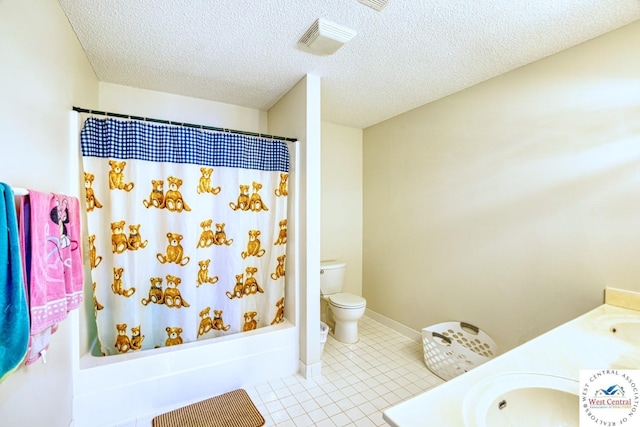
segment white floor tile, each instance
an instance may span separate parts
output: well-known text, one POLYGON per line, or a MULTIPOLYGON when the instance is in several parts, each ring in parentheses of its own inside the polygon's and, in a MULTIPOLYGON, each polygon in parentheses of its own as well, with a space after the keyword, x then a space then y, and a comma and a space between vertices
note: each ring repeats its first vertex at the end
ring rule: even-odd
POLYGON ((291 391, 286 387, 275 390, 274 392, 278 398, 278 399, 282 399, 288 397, 292 395, 291 391))
POLYGON ((262 383, 262 384, 255 386, 255 390, 260 394, 266 393, 272 391, 272 390, 268 383, 262 383))
POLYGON ((359 427, 376 427, 377 425, 376 423, 367 417, 364 417, 354 422, 355 425, 359 427))
POLYGON ((320 408, 319 408, 308 413, 309 417, 317 424, 319 422, 328 418, 328 415, 320 408))
POLYGON ((286 409, 292 419, 299 416, 305 413, 304 409, 300 404, 296 404, 296 405, 288 407, 286 409))
POLYGON ((349 400, 356 406, 360 406, 362 404, 367 403, 367 399, 361 394, 357 394, 350 397, 349 396, 349 400))
POLYGON ((288 386, 289 386, 300 383, 298 377, 294 375, 295 376, 286 377, 282 379, 284 383, 288 386))
POLYGON ((338 425, 334 423, 331 419, 328 418, 326 419, 316 423, 316 427, 337 427, 338 425))
POLYGON ((382 411, 391 405, 382 397, 378 397, 373 400, 370 403, 374 406, 380 411, 382 411))
POLYGON ((314 400, 312 399, 301 403, 301 405, 307 413, 314 411, 320 408, 319 404, 314 400))
POLYGON ((361 395, 367 400, 365 401, 369 401, 369 402, 378 397, 379 397, 379 394, 377 393, 372 389, 368 389, 361 393, 361 395))
POLYGON ((332 403, 321 407, 327 415, 331 418, 332 418, 336 415, 342 412, 342 410, 334 403, 332 403))
POLYGON ((321 387, 317 386, 307 390, 310 395, 315 398, 322 396, 326 393, 324 391, 321 387))
POLYGON ((270 416, 273 421, 276 425, 280 425, 285 422, 291 420, 290 416, 287 412, 286 410, 279 410, 281 411, 270 412, 270 416))
POLYGON ((337 387, 332 383, 328 383, 326 384, 322 384, 320 387, 328 394, 332 393, 332 392, 337 390, 337 387))
POLYGON ((360 419, 365 417, 365 414, 359 409, 360 408, 354 407, 344 412, 348 416, 350 420, 356 422, 354 421, 360 420, 360 419))
POLYGON ((341 410, 346 412, 348 410, 355 407, 354 403, 347 399, 343 399, 336 402, 335 402, 337 405, 341 410))
POLYGON ((397 394, 393 392, 390 392, 386 394, 381 397, 386 400, 389 404, 389 405, 393 405, 401 401, 402 400, 397 394))
POLYGON ((315 400, 321 408, 322 407, 323 407, 333 403, 332 399, 328 396, 325 394, 322 395, 317 397, 316 396, 315 400))
POLYGON ((346 399, 346 396, 339 390, 335 390, 329 395, 335 403, 342 401, 346 399))
POLYGON ((294 396, 298 401, 300 403, 302 403, 313 399, 313 397, 306 391, 301 391, 303 392, 296 393, 294 396))
POLYGON ((298 401, 297 400, 293 395, 291 395, 281 399, 280 400, 280 401, 285 408, 288 408, 295 405, 299 405, 298 401))
POLYGON ((302 384, 298 383, 297 383, 288 387, 288 388, 291 392, 294 395, 301 392, 305 390, 305 388, 302 384))
POLYGON ((377 412, 373 414, 368 416, 368 418, 374 422, 377 426, 387 426, 387 424, 384 420, 382 416, 382 412, 377 412))
POLYGON ((304 427, 313 426, 314 424, 313 420, 306 414, 303 414, 293 419, 294 425, 297 427, 304 427))
POLYGON ((378 410, 375 406, 368 402, 361 403, 363 404, 358 405, 358 407, 365 415, 369 416, 374 413, 378 412, 378 410))
POLYGON ((267 403, 264 405, 266 410, 270 413, 284 410, 285 409, 281 402, 278 400, 275 401, 267 403))
POLYGON ((403 388, 400 389, 396 390, 395 389, 394 393, 399 396, 400 400, 406 400, 412 397, 414 395, 407 390, 403 388))
POLYGON ((279 379, 275 380, 269 381, 269 384, 273 390, 277 390, 286 387, 286 384, 281 380, 283 379, 279 379))
POLYGON ((358 391, 355 387, 351 386, 348 386, 341 389, 342 393, 347 397, 350 397, 360 393, 358 391))
POLYGON ((347 415, 341 412, 331 417, 331 419, 336 425, 341 426, 345 426, 351 423, 352 422, 348 417, 347 415))
POLYGON ((266 404, 271 402, 278 401, 278 396, 272 391, 268 391, 270 392, 262 393, 260 394, 262 401, 266 404))

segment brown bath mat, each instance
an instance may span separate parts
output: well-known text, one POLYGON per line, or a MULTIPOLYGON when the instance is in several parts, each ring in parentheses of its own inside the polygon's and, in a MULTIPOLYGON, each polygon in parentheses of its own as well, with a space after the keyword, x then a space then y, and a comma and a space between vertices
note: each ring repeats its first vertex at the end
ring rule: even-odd
POLYGON ((152 427, 257 427, 265 425, 264 419, 251 400, 245 390, 239 389, 211 398, 156 416, 153 420, 152 427))

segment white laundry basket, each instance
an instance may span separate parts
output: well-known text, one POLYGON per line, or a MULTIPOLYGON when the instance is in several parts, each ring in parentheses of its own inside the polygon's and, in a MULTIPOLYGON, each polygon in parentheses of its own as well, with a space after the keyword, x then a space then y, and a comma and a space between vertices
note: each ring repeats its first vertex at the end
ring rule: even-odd
POLYGON ((445 380, 449 380, 482 364, 495 357, 498 353, 497 345, 488 335, 475 326, 465 322, 445 322, 422 329, 424 360, 427 367, 435 374, 445 380))
POLYGON ((321 321, 320 324, 320 342, 321 356, 323 353, 324 347, 327 340, 327 336, 329 331, 329 329, 328 325, 321 321))

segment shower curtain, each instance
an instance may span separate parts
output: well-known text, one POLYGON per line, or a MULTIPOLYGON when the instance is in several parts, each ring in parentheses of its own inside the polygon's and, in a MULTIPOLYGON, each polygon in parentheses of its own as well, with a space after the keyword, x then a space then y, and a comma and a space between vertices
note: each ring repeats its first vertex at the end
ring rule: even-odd
POLYGON ((247 331, 284 321, 284 289, 287 234, 287 209, 289 153, 285 142, 224 132, 211 132, 193 128, 91 117, 87 119, 81 132, 88 233, 89 260, 94 292, 94 307, 99 341, 103 356, 168 346, 247 331))

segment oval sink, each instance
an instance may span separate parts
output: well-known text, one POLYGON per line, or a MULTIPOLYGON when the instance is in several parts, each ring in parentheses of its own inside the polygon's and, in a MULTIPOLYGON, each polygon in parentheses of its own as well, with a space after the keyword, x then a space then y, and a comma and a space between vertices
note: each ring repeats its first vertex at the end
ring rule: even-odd
POLYGON ((598 337, 607 336, 608 342, 602 340, 600 345, 607 349, 606 353, 601 351, 601 355, 607 359, 605 363, 600 362, 600 366, 606 366, 617 369, 631 369, 635 370, 640 369, 640 315, 636 314, 616 314, 613 313, 601 315, 592 320, 587 331, 591 330, 598 337))
POLYGON ((463 415, 466 427, 563 427, 578 426, 579 420, 579 388, 578 381, 551 375, 532 373, 510 373, 488 378, 471 389, 465 397, 463 405, 463 415))
POLYGON ((609 326, 609 332, 619 339, 637 344, 640 344, 640 320, 627 320, 625 321, 621 321, 614 323, 609 326))

